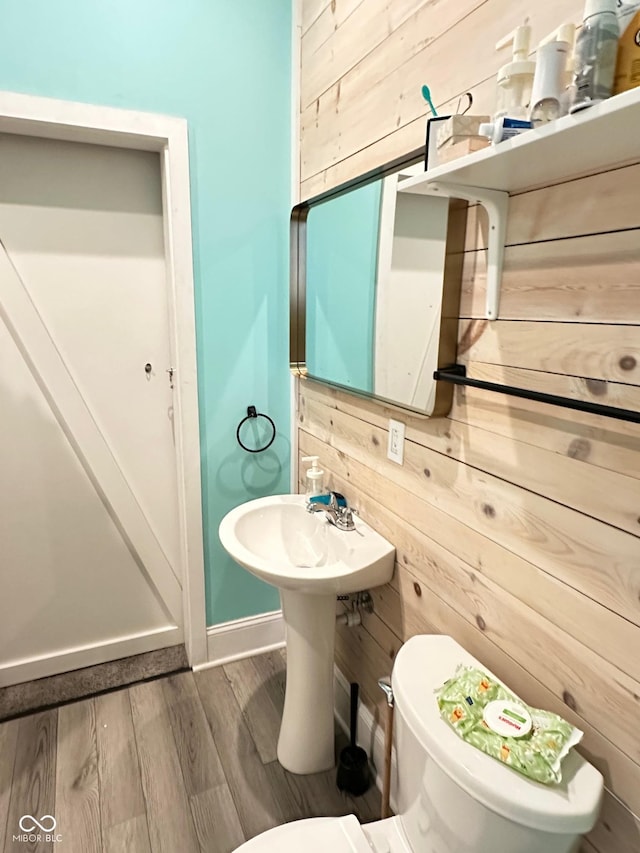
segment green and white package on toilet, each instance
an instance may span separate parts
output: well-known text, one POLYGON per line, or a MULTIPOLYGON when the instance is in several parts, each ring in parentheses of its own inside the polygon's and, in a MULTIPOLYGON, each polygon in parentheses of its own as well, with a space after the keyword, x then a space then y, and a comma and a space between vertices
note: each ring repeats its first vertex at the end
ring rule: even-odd
POLYGON ((561 780, 561 761, 584 734, 557 715, 550 712, 528 707, 496 680, 476 668, 460 665, 454 676, 435 692, 441 715, 462 739, 531 779, 546 784, 558 784, 561 780))

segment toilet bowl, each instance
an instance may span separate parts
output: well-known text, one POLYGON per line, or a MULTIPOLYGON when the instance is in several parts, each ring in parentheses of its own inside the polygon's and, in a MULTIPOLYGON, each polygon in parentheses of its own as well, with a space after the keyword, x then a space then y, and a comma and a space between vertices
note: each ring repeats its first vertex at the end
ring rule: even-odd
POLYGON ((603 788, 603 776, 574 750, 562 761, 563 783, 548 787, 530 780, 462 741, 441 718, 433 692, 455 673, 458 664, 474 666, 492 673, 447 635, 424 635, 411 638, 397 654, 392 676, 395 705, 395 741, 398 772, 394 791, 397 816, 361 826, 355 817, 302 819, 268 831, 243 844, 235 853, 325 853, 520 853, 578 853, 581 836, 593 828, 599 811, 603 788))

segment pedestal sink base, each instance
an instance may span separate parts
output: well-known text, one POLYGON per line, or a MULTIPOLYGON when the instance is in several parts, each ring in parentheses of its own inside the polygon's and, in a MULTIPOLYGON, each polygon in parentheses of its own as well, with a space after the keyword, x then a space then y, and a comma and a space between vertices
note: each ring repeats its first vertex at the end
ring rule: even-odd
POLYGON ((333 675, 336 608, 334 595, 317 595, 282 589, 280 593, 286 632, 287 661, 285 702, 277 750, 278 760, 285 769, 297 774, 307 774, 325 771, 335 765, 334 701, 334 688, 333 675))
POLYGON ((355 531, 344 531, 329 523, 321 514, 308 512, 304 495, 275 495, 254 500, 233 509, 222 520, 219 530, 220 542, 233 559, 259 578, 280 588, 287 637, 287 681, 283 716, 277 751, 278 759, 285 769, 298 774, 321 772, 334 766, 334 718, 333 663, 336 595, 345 595, 387 583, 392 578, 395 548, 360 518, 355 518, 355 531))

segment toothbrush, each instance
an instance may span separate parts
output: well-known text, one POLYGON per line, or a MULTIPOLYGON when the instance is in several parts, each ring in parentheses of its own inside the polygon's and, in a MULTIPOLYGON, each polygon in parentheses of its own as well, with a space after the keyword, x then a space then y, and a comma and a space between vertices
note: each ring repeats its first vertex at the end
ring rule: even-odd
POLYGON ((437 117, 437 112, 432 100, 430 90, 427 85, 423 85, 421 90, 423 97, 427 103, 434 117, 437 117))

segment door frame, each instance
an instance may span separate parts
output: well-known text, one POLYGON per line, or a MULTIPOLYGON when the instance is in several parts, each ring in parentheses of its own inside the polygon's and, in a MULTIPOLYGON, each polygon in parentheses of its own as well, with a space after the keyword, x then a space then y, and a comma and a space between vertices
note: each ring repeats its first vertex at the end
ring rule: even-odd
POLYGON ((182 609, 185 647, 190 665, 196 666, 207 660, 199 420, 198 405, 194 291, 187 121, 181 118, 0 91, 0 133, 34 136, 42 138, 158 152, 160 156, 165 242, 170 349, 174 374, 174 414, 180 559, 179 571, 182 588, 182 609))

